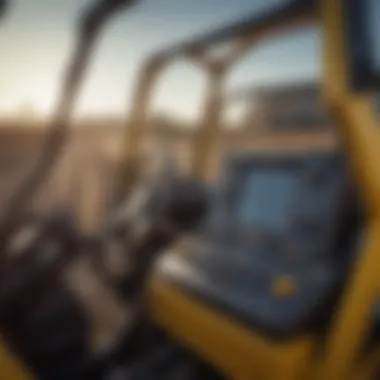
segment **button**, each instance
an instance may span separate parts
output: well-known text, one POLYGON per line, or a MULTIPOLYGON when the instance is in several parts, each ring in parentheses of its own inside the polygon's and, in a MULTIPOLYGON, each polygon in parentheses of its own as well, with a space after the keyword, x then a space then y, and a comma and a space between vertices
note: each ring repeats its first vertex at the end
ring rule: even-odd
POLYGON ((272 283, 272 292, 276 297, 281 298, 288 298, 293 297, 296 291, 296 282, 294 276, 288 275, 282 275, 284 276, 280 276, 276 277, 272 283))

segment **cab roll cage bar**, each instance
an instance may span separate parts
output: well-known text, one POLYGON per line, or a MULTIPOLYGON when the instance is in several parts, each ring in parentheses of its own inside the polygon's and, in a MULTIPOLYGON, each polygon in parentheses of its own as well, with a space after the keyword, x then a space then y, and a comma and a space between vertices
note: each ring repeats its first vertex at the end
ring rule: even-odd
POLYGON ((189 59, 205 72, 208 81, 204 112, 198 134, 195 139, 192 153, 191 172, 196 178, 203 179, 206 175, 210 149, 220 128, 221 114, 223 103, 223 85, 229 70, 263 38, 282 32, 287 29, 309 24, 317 19, 317 0, 291 0, 284 5, 272 8, 258 15, 257 12, 246 18, 226 27, 221 28, 204 35, 155 53, 146 60, 140 72, 135 91, 131 113, 124 141, 123 156, 115 194, 116 203, 122 200, 132 183, 138 167, 140 143, 147 125, 148 111, 152 93, 159 76, 169 64, 177 59, 189 59), (230 43, 227 53, 218 58, 212 57, 212 49, 222 43, 230 43))
MULTIPOLYGON (((57 160, 66 140, 68 128, 70 124, 73 111, 86 74, 88 65, 100 36, 111 19, 119 12, 135 4, 137 0, 95 0, 84 12, 79 21, 76 43, 64 74, 56 109, 44 140, 41 153, 31 171, 21 182, 12 194, 5 207, 0 218, 0 252, 4 251, 7 242, 21 222, 29 202, 33 197, 52 169, 57 160)), ((8 5, 8 0, 0 0, 0 18, 4 15, 8 5)), ((0 254, 0 270, 3 265, 2 259, 5 257, 0 254)))

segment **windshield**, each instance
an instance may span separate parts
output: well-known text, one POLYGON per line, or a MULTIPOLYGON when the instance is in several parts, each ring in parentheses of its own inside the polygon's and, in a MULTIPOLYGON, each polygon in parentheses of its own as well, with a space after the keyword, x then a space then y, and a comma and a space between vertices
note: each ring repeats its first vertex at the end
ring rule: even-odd
MULTIPOLYGON (((54 194, 66 193, 74 181, 92 183, 96 194, 104 194, 104 187, 112 181, 103 177, 110 174, 120 156, 124 128, 128 123, 134 103, 134 92, 142 62, 153 52, 208 31, 234 22, 247 16, 288 2, 288 0, 238 0, 233 2, 225 0, 197 0, 193 1, 163 0, 156 2, 142 0, 133 12, 118 17, 106 32, 96 52, 81 95, 75 109, 73 134, 67 151, 67 160, 63 160, 56 176, 60 178, 47 191, 52 193, 55 186, 61 189, 54 194), (65 185, 58 185, 62 179, 65 185)), ((21 153, 6 141, 2 153, 4 160, 15 160, 23 168, 34 161, 39 150, 42 131, 54 111, 62 72, 74 42, 74 38, 79 12, 93 1, 15 0, 1 27, 0 41, 0 122, 3 134, 12 136, 12 141, 19 142, 22 137, 25 150, 21 153)), ((169 65, 168 71, 153 89, 149 123, 148 143, 173 150, 179 163, 191 161, 193 131, 197 131, 204 113, 207 78, 198 66, 186 61, 172 70, 169 65)), ((231 76, 226 79, 226 91, 256 86, 256 80, 260 79, 259 87, 270 85, 275 80, 290 79, 296 82, 300 79, 315 77, 317 58, 313 52, 317 44, 318 38, 316 31, 308 31, 267 42, 231 71, 231 76)), ((251 124, 232 138, 228 135, 221 139, 222 148, 215 150, 215 172, 219 172, 220 153, 230 149, 239 149, 248 141, 255 144, 254 139, 246 136, 260 121, 260 110, 252 116, 260 102, 245 97, 244 103, 249 107, 249 114, 244 119, 251 124)), ((228 131, 234 130, 234 123, 227 118, 222 122, 228 131)), ((15 176, 22 177, 26 171, 17 174, 15 169, 15 176)), ((262 125, 269 124, 272 120, 263 120, 262 125)), ((291 116, 282 117, 282 112, 279 118, 296 119, 291 116)), ((51 197, 41 196, 42 202, 51 197)))

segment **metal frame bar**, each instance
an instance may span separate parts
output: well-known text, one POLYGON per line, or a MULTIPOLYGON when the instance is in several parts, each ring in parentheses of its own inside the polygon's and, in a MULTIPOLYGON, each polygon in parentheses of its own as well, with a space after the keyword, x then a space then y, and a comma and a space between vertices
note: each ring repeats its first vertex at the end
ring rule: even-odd
POLYGON ((380 243, 380 175, 379 171, 380 153, 379 147, 380 141, 380 133, 370 108, 369 98, 353 91, 350 81, 350 71, 349 56, 345 23, 345 8, 348 4, 343 0, 322 0, 322 21, 324 28, 324 53, 325 57, 324 80, 323 84, 325 101, 336 121, 344 145, 349 152, 347 156, 354 174, 359 193, 367 204, 367 225, 364 238, 354 267, 341 301, 336 307, 336 315, 333 321, 322 364, 319 368, 318 379, 329 380, 344 380, 350 378, 355 363, 363 349, 372 324, 373 310, 378 294, 378 274, 380 243))
MULTIPOLYGON (((84 12, 80 20, 80 26, 76 37, 76 41, 71 58, 65 72, 56 108, 46 134, 40 154, 34 166, 13 192, 0 217, 0 250, 5 247, 9 239, 20 224, 30 202, 53 169, 60 156, 68 135, 72 115, 87 71, 88 65, 101 34, 109 22, 116 13, 133 4, 135 0, 101 0, 92 4, 84 12)), ((1 4, 5 7, 7 3, 2 0, 1 4)), ((0 256, 0 268, 3 263, 0 256)))
POLYGON ((262 39, 299 26, 307 25, 316 20, 316 0, 293 0, 281 7, 277 7, 258 15, 254 14, 240 21, 190 40, 175 45, 167 49, 157 52, 147 59, 143 65, 137 82, 130 119, 126 129, 121 166, 118 172, 118 183, 116 188, 114 202, 118 203, 124 198, 134 181, 138 168, 140 143, 147 123, 147 118, 152 92, 159 76, 169 64, 177 59, 188 59, 198 64, 208 77, 208 85, 205 102, 205 107, 200 129, 194 143, 192 169, 192 173, 199 178, 204 179, 210 152, 220 127, 221 112, 223 103, 223 84, 232 66, 256 45, 262 39), (222 43, 230 43, 231 47, 224 57, 217 59, 212 57, 212 48, 222 43))

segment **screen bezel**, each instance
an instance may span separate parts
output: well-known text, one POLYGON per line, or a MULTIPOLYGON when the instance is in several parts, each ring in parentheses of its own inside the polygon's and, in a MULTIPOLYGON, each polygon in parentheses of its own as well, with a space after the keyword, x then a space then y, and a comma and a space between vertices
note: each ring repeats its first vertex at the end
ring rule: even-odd
MULTIPOLYGON (((279 151, 275 152, 271 151, 264 152, 241 154, 234 154, 226 157, 224 161, 221 185, 223 187, 218 204, 224 209, 223 215, 227 220, 228 225, 235 230, 243 230, 247 232, 256 230, 250 226, 239 224, 238 205, 242 193, 245 189, 244 184, 245 176, 256 169, 292 171, 302 176, 306 174, 311 163, 325 164, 330 167, 340 163, 342 159, 341 152, 334 152, 330 150, 317 149, 316 151, 312 150, 307 153, 302 151, 297 154, 293 153, 279 151)), ((304 184, 300 184, 300 191, 302 194, 304 184)))

